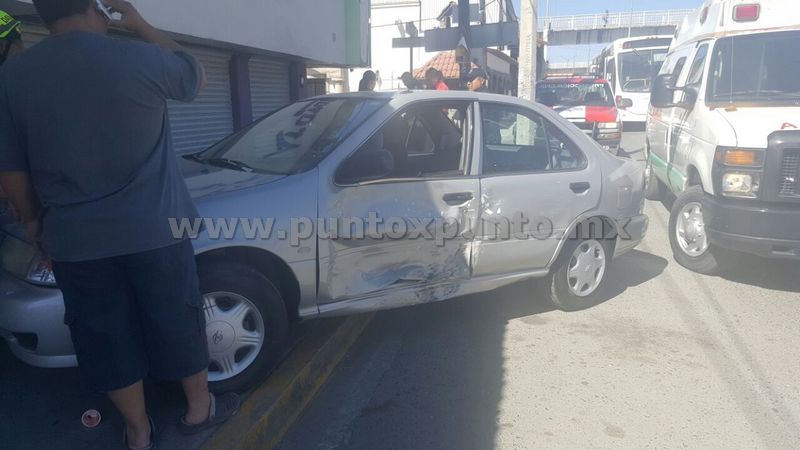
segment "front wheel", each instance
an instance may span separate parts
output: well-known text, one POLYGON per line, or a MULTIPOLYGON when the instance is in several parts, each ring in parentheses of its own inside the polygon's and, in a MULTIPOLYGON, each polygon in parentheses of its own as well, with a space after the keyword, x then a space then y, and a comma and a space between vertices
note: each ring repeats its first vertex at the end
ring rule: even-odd
POLYGON ((692 186, 682 193, 676 200, 671 211, 669 231, 670 242, 675 260, 682 266, 695 272, 708 275, 714 275, 719 273, 721 269, 720 261, 718 257, 719 250, 713 247, 709 241, 702 209, 702 201, 705 194, 701 186, 692 186))
POLYGON ((585 239, 576 243, 568 242, 564 254, 569 256, 563 259, 563 263, 548 277, 547 282, 549 289, 550 299, 554 306, 564 311, 576 311, 588 308, 600 302, 599 291, 606 277, 609 268, 611 255, 608 247, 596 239, 585 239))
POLYGON ((262 381, 283 353, 288 333, 288 318, 283 300, 279 292, 269 280, 259 272, 244 265, 232 264, 221 264, 199 268, 200 284, 206 320, 206 333, 210 357, 209 374, 209 388, 215 392, 243 392, 262 381))

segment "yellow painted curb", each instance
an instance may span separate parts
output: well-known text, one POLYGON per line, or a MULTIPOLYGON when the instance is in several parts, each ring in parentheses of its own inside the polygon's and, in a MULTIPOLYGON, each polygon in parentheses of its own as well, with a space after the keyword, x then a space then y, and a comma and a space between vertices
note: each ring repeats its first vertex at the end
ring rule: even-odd
POLYGON ((346 318, 330 335, 321 339, 301 343, 264 384, 254 391, 244 403, 236 416, 220 427, 202 448, 206 450, 254 449, 267 450, 274 448, 278 444, 297 418, 311 401, 336 367, 375 315, 373 313, 346 318))

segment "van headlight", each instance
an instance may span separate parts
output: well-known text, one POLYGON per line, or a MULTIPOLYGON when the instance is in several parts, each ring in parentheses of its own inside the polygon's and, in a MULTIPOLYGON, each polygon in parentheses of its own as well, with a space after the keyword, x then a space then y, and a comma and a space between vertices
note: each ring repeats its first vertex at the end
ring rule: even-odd
POLYGON ((747 149, 724 147, 717 147, 712 172, 716 189, 725 197, 748 199, 759 199, 761 182, 765 161, 765 149, 747 149))
POLYGON ((731 173, 724 173, 722 180, 722 191, 723 195, 734 197, 751 198, 757 198, 760 186, 760 175, 755 173, 744 173, 735 172, 731 173))

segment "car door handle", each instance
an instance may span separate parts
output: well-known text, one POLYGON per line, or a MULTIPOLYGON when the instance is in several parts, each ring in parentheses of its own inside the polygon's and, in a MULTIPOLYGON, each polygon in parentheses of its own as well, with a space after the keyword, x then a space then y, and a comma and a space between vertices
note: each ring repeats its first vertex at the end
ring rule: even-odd
POLYGON ((578 182, 576 183, 572 183, 570 184, 570 188, 573 192, 577 194, 581 194, 587 192, 590 188, 591 186, 589 182, 578 182))
POLYGON ((454 206, 461 205, 473 200, 474 196, 472 192, 463 192, 461 193, 455 193, 445 194, 443 197, 444 202, 449 205, 454 206))

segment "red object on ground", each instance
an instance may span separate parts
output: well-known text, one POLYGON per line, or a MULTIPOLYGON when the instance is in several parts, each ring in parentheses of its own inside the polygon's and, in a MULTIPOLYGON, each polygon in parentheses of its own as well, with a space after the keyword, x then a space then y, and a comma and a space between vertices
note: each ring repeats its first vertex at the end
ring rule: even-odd
POLYGON ((83 413, 82 418, 81 416, 81 421, 84 427, 88 428, 92 428, 96 427, 101 423, 102 417, 99 411, 91 409, 83 413))

